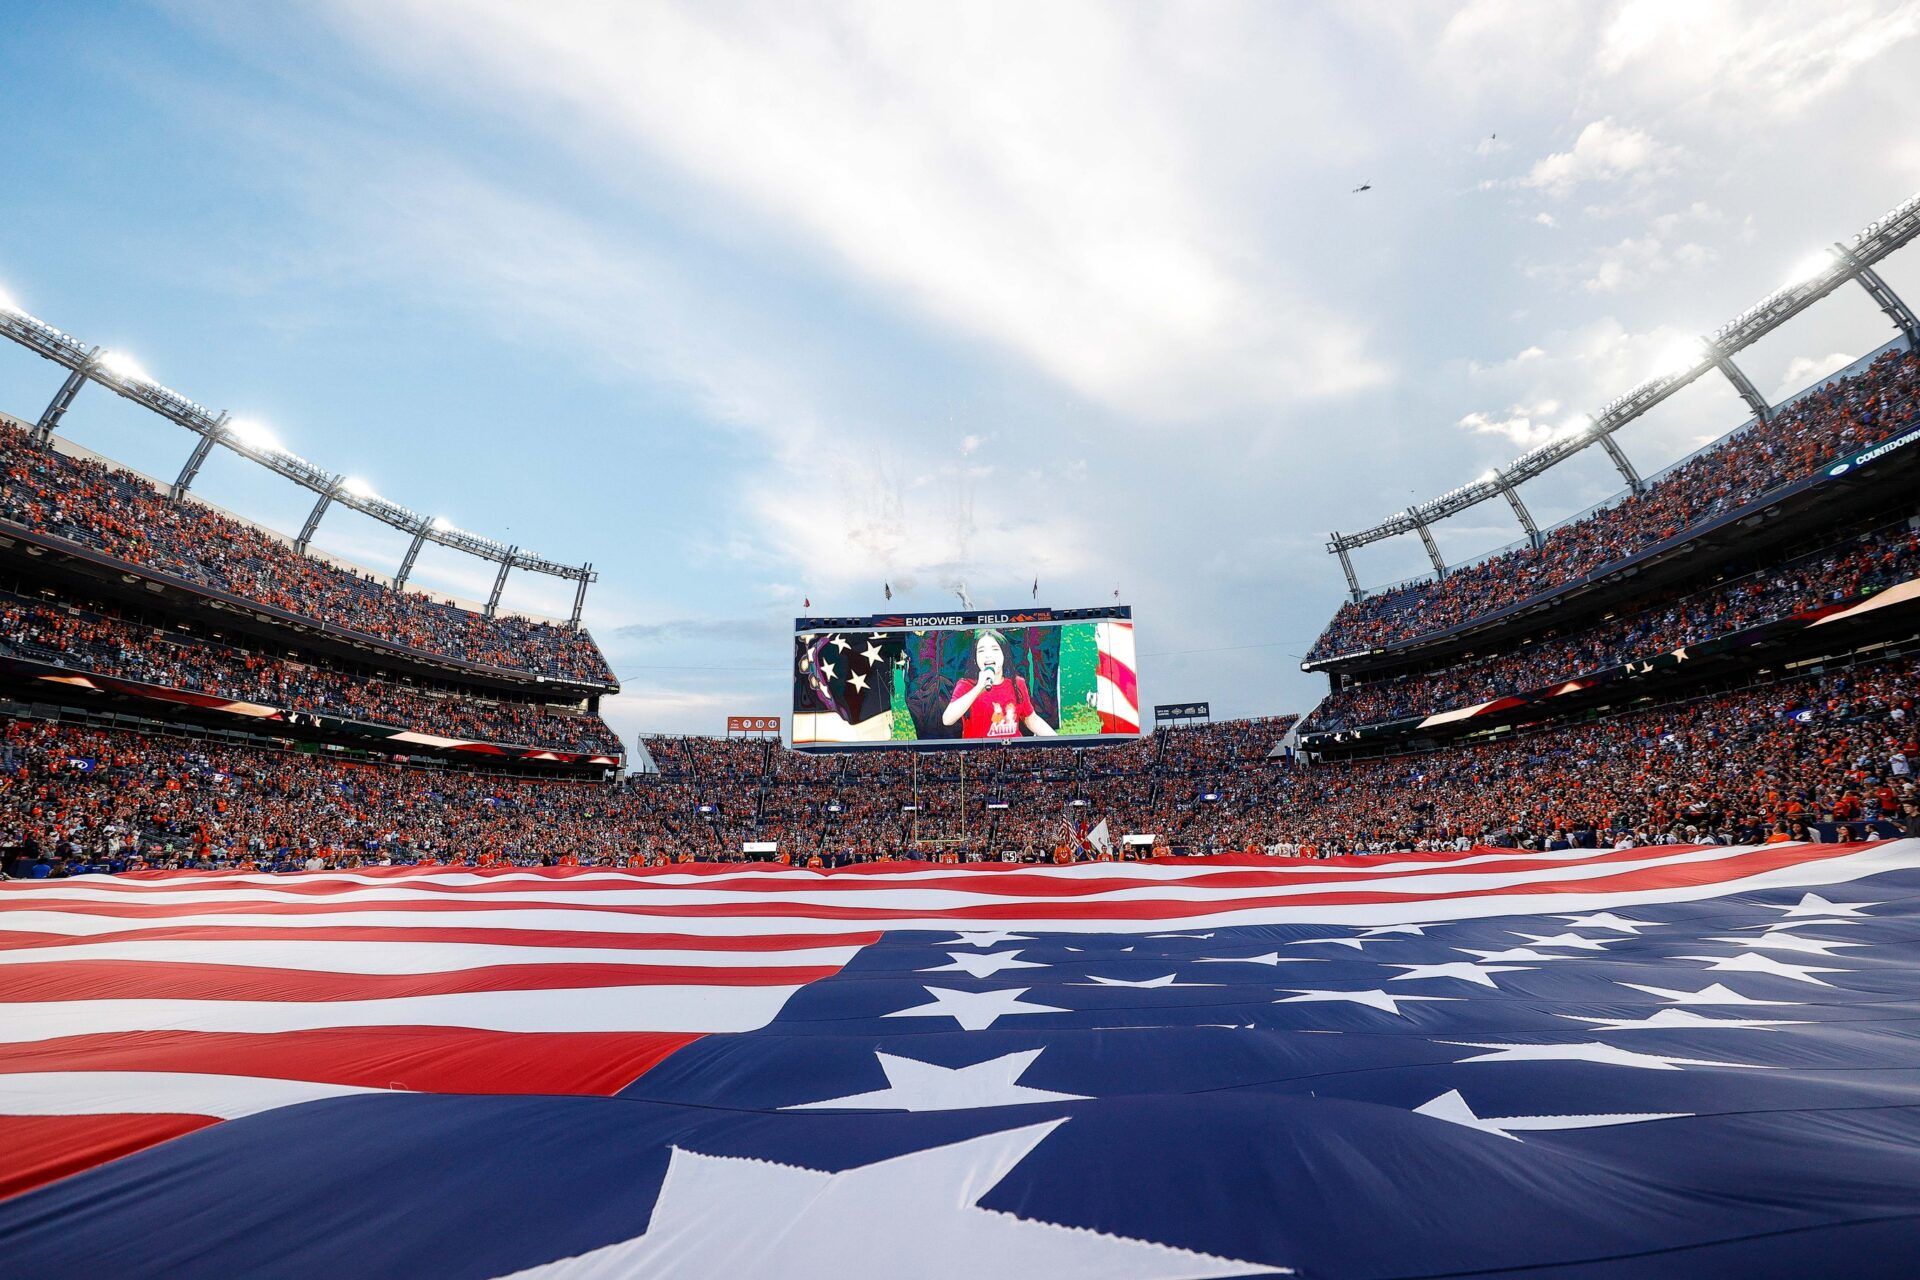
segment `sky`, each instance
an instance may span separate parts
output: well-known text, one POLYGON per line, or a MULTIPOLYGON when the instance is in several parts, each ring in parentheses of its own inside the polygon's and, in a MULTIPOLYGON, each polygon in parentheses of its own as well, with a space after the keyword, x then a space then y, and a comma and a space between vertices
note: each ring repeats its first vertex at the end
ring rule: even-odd
MULTIPOLYGON (((1307 711, 1326 688, 1298 663, 1345 593, 1324 541, 1479 476, 1625 390, 1780 284, 1818 247, 1847 237, 1920 188, 1910 86, 1920 82, 1920 3, 1488 0, 1464 4, 591 3, 586 0, 348 0, 66 4, 11 0, 0 28, 1 293, 51 325, 135 359, 158 380, 419 512, 599 573, 585 616, 624 685, 603 709, 617 731, 720 732, 726 715, 786 713, 788 636, 795 615, 909 609, 1026 604, 1134 606, 1144 702, 1210 700, 1215 716, 1307 711)), ((1788 395, 1893 336, 1864 291, 1848 288, 1739 358, 1763 394, 1788 395)), ((75 402, 64 435, 169 480, 191 444, 183 431, 94 387, 75 402)), ((1739 425, 1743 407, 1725 382, 1702 380, 1619 435, 1644 473, 1739 425)), ((195 488, 210 500, 280 528, 297 528, 310 495, 221 450, 195 488)), ((1584 509, 1620 488, 1605 454, 1590 449, 1522 490, 1543 525, 1584 509)), ((0 409, 32 419, 59 384, 54 368, 10 344, 0 352, 0 409)), ((390 572, 404 535, 336 509, 316 542, 390 572)), ((1520 532, 1498 502, 1435 527, 1450 562, 1510 543, 1520 532)), ((429 546, 414 575, 423 586, 484 599, 492 566, 429 546)), ((1355 553, 1362 583, 1383 586, 1427 569, 1418 539, 1398 538, 1355 553)), ((508 606, 564 614, 571 584, 516 574, 508 606)), ((1920 249, 1885 265, 1888 283, 1920 307, 1920 249)))

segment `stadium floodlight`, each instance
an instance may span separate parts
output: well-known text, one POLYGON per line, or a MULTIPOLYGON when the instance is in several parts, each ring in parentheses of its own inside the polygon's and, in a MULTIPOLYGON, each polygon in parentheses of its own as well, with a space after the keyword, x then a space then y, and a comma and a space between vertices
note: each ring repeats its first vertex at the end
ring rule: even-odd
POLYGON ((144 371, 138 363, 124 353, 114 352, 107 352, 100 355, 96 362, 99 366, 120 379, 150 385, 155 385, 154 379, 144 371))
POLYGON ((1678 376, 1692 371, 1709 358, 1709 352, 1706 343, 1698 337, 1684 337, 1674 340, 1661 354, 1658 361, 1658 371, 1670 376, 1678 376))
POLYGON ((261 452, 279 452, 281 447, 271 432, 261 424, 251 419, 238 418, 227 421, 224 428, 227 435, 243 446, 261 452))
POLYGON ((1830 271, 1836 263, 1837 257, 1834 251, 1828 247, 1809 255, 1798 263, 1784 283, 1784 287, 1791 288, 1809 283, 1830 271))
POLYGON ((348 477, 341 482, 341 490, 348 495, 360 500, 368 500, 377 496, 372 486, 366 481, 358 477, 348 477))
POLYGON ((24 311, 5 290, 0 290, 0 313, 19 315, 26 315, 24 311))
POLYGON ((445 533, 453 528, 452 523, 444 517, 436 515, 429 520, 429 527, 435 532, 445 533))

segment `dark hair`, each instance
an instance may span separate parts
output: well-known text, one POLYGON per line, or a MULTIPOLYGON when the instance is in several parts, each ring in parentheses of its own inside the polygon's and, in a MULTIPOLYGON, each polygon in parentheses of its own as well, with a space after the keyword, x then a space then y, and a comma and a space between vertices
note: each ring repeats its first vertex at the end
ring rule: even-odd
MULTIPOLYGON (((969 646, 969 662, 973 678, 978 679, 980 672, 977 651, 978 645, 982 639, 991 638, 999 648, 1008 668, 1011 668, 1013 657, 1010 643, 1003 632, 992 628, 982 628, 975 632, 969 646)), ((1011 669, 1002 672, 1007 679, 1014 678, 1011 669)))

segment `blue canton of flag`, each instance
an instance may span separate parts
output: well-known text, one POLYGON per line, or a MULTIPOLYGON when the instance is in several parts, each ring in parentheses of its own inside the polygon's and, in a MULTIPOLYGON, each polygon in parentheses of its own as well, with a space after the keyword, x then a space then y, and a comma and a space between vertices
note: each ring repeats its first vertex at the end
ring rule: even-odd
MULTIPOLYGON (((1380 876, 1316 871, 1371 922, 1235 924, 1116 913, 1095 927, 1035 927, 1036 907, 941 930, 923 921, 866 935, 828 975, 796 985, 758 1026, 694 1038, 608 1097, 357 1091, 247 1113, 0 1203, 0 1252, 7 1276, 983 1277, 1913 1275, 1920 1248, 1920 972, 1913 962, 1920 884, 1911 841, 1835 853, 1819 867, 1792 867, 1793 850, 1583 853, 1606 872, 1663 858, 1659 890, 1513 898, 1526 914, 1495 914, 1503 899, 1464 887, 1474 858, 1420 865, 1384 891, 1380 876), (1695 881, 1727 857, 1761 859, 1736 891, 1705 897, 1695 881)), ((1244 895, 1275 873, 1227 870, 1220 892, 1244 895)), ((1087 893, 1131 870, 1072 868, 1087 893)), ((1153 889, 1170 902, 1203 892, 1198 875, 1153 889)), ((899 890, 867 882, 877 910, 899 890)))

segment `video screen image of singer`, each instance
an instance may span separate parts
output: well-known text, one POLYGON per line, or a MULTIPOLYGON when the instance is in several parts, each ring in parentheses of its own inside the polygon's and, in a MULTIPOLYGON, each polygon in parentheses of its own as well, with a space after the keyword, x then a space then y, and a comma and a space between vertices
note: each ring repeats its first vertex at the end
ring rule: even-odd
POLYGON ((801 630, 794 638, 794 747, 898 743, 984 745, 1029 741, 1122 739, 1138 736, 1140 723, 1132 621, 1116 619, 1058 622, 801 630))

